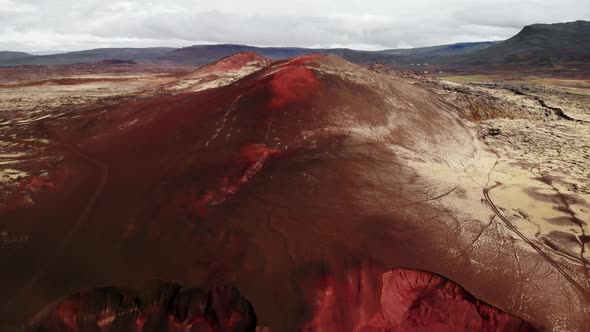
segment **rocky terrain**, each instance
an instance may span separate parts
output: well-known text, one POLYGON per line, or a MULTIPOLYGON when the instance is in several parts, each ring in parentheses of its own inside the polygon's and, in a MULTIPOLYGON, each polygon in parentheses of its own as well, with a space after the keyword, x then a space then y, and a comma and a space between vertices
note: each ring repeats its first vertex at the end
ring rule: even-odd
POLYGON ((7 68, 0 84, 0 262, 4 271, 0 288, 5 300, 0 307, 0 328, 52 331, 199 331, 209 329, 223 331, 473 331, 583 331, 590 317, 589 240, 590 195, 588 191, 590 120, 589 89, 511 82, 450 83, 376 65, 366 69, 336 57, 312 55, 274 62, 252 53, 241 53, 201 68, 109 63, 35 69, 7 68))
MULTIPOLYGON (((209 291, 198 289, 188 289, 175 284, 159 283, 142 292, 112 288, 101 288, 68 297, 51 306, 32 321, 33 328, 45 331, 81 330, 152 331, 269 331, 270 327, 257 327, 257 317, 250 302, 241 295, 237 289, 222 286, 209 291)), ((381 305, 372 318, 355 330, 362 331, 408 331, 431 330, 473 331, 534 331, 533 327, 521 320, 477 300, 457 285, 439 276, 423 271, 396 269, 384 274, 381 294, 381 305)), ((349 330, 349 325, 334 326, 332 315, 339 315, 333 287, 338 287, 338 291, 350 291, 351 285, 333 284, 329 281, 326 286, 330 291, 320 300, 317 314, 302 330, 349 330)), ((368 309, 358 308, 361 314, 368 309)))

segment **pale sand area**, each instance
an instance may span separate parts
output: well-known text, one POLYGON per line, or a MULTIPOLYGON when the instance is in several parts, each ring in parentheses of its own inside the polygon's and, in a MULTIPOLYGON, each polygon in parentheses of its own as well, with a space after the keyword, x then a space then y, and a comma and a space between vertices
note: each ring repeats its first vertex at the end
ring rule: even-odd
POLYGON ((480 90, 525 110, 524 119, 494 118, 471 124, 477 150, 476 156, 466 164, 458 166, 408 159, 410 165, 434 185, 432 203, 450 209, 467 220, 478 220, 487 227, 499 225, 505 229, 505 234, 512 237, 519 246, 534 253, 536 247, 546 254, 584 288, 588 291, 590 287, 588 267, 590 260, 590 123, 586 122, 590 117, 590 92, 583 89, 531 85, 523 88, 527 95, 522 96, 500 87, 471 86, 467 88, 480 90), (535 112, 546 112, 547 108, 540 108, 535 97, 540 97, 551 107, 558 107, 568 116, 580 121, 571 121, 550 116, 535 116, 535 112), (484 188, 488 188, 490 199, 513 229, 498 217, 484 196, 484 188))
MULTIPOLYGON (((514 304, 509 309, 520 315, 526 315, 526 307, 532 304, 539 288, 551 287, 546 294, 546 314, 556 323, 557 331, 569 331, 568 319, 557 314, 559 306, 572 306, 582 308, 586 305, 583 294, 590 290, 590 283, 584 271, 586 263, 581 259, 580 227, 573 223, 558 223, 554 221, 572 217, 559 208, 554 189, 541 181, 514 155, 502 154, 498 157, 486 143, 492 146, 506 144, 499 138, 488 138, 474 141, 477 150, 473 158, 463 165, 447 165, 436 162, 406 158, 407 164, 429 183, 430 198, 428 203, 451 212, 458 222, 456 227, 467 246, 469 257, 465 262, 466 266, 485 275, 487 271, 500 271, 520 276, 521 281, 510 294, 514 304), (520 233, 515 232, 498 217, 485 199, 484 188, 494 187, 498 183, 502 183, 489 192, 491 199, 501 213, 520 233), (515 257, 514 265, 503 265, 505 257, 515 257), (547 261, 528 241, 550 257, 547 261)), ((568 201, 577 218, 584 221, 590 220, 588 205, 590 198, 588 194, 576 193, 575 200, 568 197, 568 201)), ((474 138, 485 124, 472 124, 474 138)), ((590 249, 586 243, 584 258, 587 262, 590 258, 590 249)), ((457 259, 462 260, 465 253, 457 251, 457 259)), ((590 233, 587 222, 583 227, 586 234, 590 233)), ((576 178, 577 174, 570 174, 570 178, 576 178)), ((528 157, 533 161, 541 158, 528 157)), ((566 188, 553 184, 561 190, 566 188)), ((403 152, 396 148, 397 155, 403 152)))

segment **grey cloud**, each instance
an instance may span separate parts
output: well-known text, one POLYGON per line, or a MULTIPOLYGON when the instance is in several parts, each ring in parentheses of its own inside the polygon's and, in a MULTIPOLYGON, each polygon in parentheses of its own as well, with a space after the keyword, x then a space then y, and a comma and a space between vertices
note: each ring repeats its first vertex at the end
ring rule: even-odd
POLYGON ((486 1, 448 0, 444 2, 436 0, 393 1, 375 0, 314 0, 267 1, 261 0, 169 0, 165 1, 115 0, 0 0, 0 49, 39 51, 51 49, 75 50, 94 46, 154 46, 185 46, 205 41, 213 43, 236 43, 265 46, 354 46, 362 48, 395 48, 401 46, 423 46, 463 41, 502 39, 510 37, 526 24, 556 22, 590 18, 590 6, 586 0, 563 0, 559 2, 545 0, 511 1, 506 0, 486 1))

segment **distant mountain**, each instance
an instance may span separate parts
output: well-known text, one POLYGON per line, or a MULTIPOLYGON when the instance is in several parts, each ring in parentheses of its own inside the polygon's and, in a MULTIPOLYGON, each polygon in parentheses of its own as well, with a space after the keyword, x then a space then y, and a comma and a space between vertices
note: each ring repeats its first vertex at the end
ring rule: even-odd
POLYGON ((33 55, 23 52, 22 52, 1 51, 0 52, 0 65, 4 63, 7 63, 13 61, 17 61, 25 59, 34 57, 33 55))
POLYGON ((216 45, 197 45, 178 49, 173 51, 160 59, 167 62, 200 65, 210 63, 224 57, 241 52, 253 52, 270 59, 277 60, 299 56, 307 54, 314 53, 339 56, 352 62, 364 64, 368 63, 377 62, 397 63, 399 61, 412 62, 416 58, 424 59, 425 58, 439 56, 448 56, 460 54, 467 54, 492 46, 496 42, 481 42, 477 43, 460 43, 456 44, 410 49, 394 49, 379 51, 361 51, 342 48, 332 49, 293 48, 277 47, 257 47, 241 45, 224 44, 216 45))
POLYGON ((339 56, 353 62, 359 63, 372 62, 382 60, 391 60, 391 56, 379 51, 375 52, 344 49, 323 49, 301 48, 277 47, 258 47, 242 45, 222 44, 217 45, 197 45, 178 49, 161 58, 161 60, 167 62, 198 65, 202 65, 210 63, 233 54, 244 52, 252 52, 273 60, 279 60, 314 53, 339 56))
POLYGON ((437 57, 452 56, 473 53, 490 47, 500 42, 488 41, 486 42, 481 42, 459 43, 444 45, 427 47, 406 49, 393 49, 384 51, 385 53, 393 55, 403 56, 424 57, 422 58, 433 57, 437 57))
POLYGON ((48 55, 39 55, 37 56, 26 53, 18 52, 0 52, 0 66, 29 65, 57 65, 79 63, 93 63, 108 60, 131 60, 138 62, 154 61, 176 49, 161 47, 159 48, 105 48, 88 50, 48 55))
POLYGON ((198 45, 177 49, 160 58, 163 61, 177 63, 202 65, 210 63, 231 55, 238 53, 252 52, 271 59, 276 60, 298 56, 316 52, 312 49, 300 48, 293 48, 271 47, 266 48, 242 45, 223 44, 217 45, 198 45))
POLYGON ((515 36, 507 40, 485 49, 465 56, 449 59, 457 63, 479 65, 508 65, 512 64, 536 66, 550 66, 564 62, 590 62, 590 21, 577 21, 568 23, 546 24, 537 24, 526 26, 515 36))
POLYGON ((178 64, 205 65, 236 53, 253 52, 270 59, 277 60, 315 53, 339 56, 357 64, 369 64, 375 62, 395 65, 400 68, 410 69, 412 64, 435 64, 442 68, 446 66, 493 66, 514 65, 534 67, 550 67, 559 63, 590 63, 590 21, 577 21, 575 22, 551 24, 536 24, 524 27, 517 35, 505 41, 499 42, 483 42, 463 43, 408 49, 393 49, 378 51, 362 51, 346 49, 322 49, 283 47, 259 47, 229 44, 211 45, 198 45, 181 48, 106 48, 58 54, 36 56, 20 52, 0 52, 0 66, 27 65, 47 65, 100 62, 106 60, 132 60, 136 62, 160 62, 178 64))
POLYGON ((361 51, 342 48, 332 49, 323 49, 284 47, 258 47, 243 45, 226 44, 212 45, 198 45, 180 48, 106 48, 47 55, 33 55, 21 52, 0 52, 0 66, 31 65, 58 65, 78 63, 93 63, 108 60, 131 60, 137 62, 160 62, 178 64, 203 65, 211 63, 220 59, 237 53, 252 52, 273 60, 279 60, 314 53, 339 56, 354 63, 367 64, 378 62, 401 65, 426 60, 431 58, 467 54, 492 46, 496 42, 480 42, 478 43, 463 43, 411 49, 392 49, 380 51, 361 51))

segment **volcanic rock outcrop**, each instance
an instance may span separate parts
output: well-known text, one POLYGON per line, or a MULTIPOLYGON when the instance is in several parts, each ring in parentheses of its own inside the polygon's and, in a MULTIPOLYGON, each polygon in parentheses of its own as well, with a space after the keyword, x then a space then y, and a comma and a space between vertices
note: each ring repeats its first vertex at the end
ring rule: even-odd
MULTIPOLYGON (((207 292, 199 289, 186 289, 174 284, 160 283, 148 291, 140 292, 109 287, 71 296, 49 307, 33 320, 30 330, 59 331, 169 331, 255 331, 257 319, 254 308, 235 288, 219 287, 207 292)), ((533 331, 532 327, 525 322, 477 300, 457 285, 441 277, 424 271, 404 270, 394 270, 384 274, 380 310, 357 331, 533 331)), ((327 280, 325 295, 317 305, 314 317, 303 329, 308 330, 335 331, 349 330, 350 326, 337 326, 333 324, 333 315, 338 315, 338 302, 343 294, 351 294, 352 284, 338 284, 327 280)), ((358 307, 359 312, 367 309, 358 307)))
MULTIPOLYGON (((21 183, 0 213, 8 234, 27 234, 29 239, 0 257, 6 273, 0 289, 8 305, 0 310, 0 320, 8 326, 18 326, 57 299, 100 285, 115 285, 123 289, 134 289, 137 284, 151 278, 211 289, 221 284, 237 287, 254 307, 259 328, 274 331, 349 331, 361 329, 403 328, 451 330, 470 328, 528 330, 531 326, 551 329, 562 323, 567 329, 582 326, 586 316, 582 297, 542 256, 519 244, 500 225, 494 224, 496 232, 487 232, 489 225, 438 203, 442 198, 463 199, 466 193, 447 176, 452 169, 464 175, 484 153, 478 137, 465 116, 439 95, 404 79, 375 73, 334 57, 311 55, 273 63, 228 85, 190 93, 151 97, 66 115, 40 123, 34 128, 50 140, 44 152, 58 160, 21 183), (393 267, 431 271, 457 282, 476 297, 511 314, 524 318, 529 324, 484 305, 444 279, 426 274, 390 272, 393 267), (392 285, 393 275, 403 283, 392 285)), ((478 205, 489 216, 490 210, 478 201, 478 205)))
POLYGON ((272 60, 263 57, 255 53, 249 52, 235 54, 221 59, 211 64, 206 65, 187 75, 175 82, 165 85, 161 90, 174 93, 185 92, 195 92, 220 87, 231 83, 263 68, 271 64, 272 60))
POLYGON ((188 289, 172 284, 159 284, 151 290, 142 293, 110 287, 97 289, 71 296, 50 307, 33 320, 30 330, 39 331, 141 331, 222 331, 251 332, 255 331, 257 319, 251 304, 236 289, 229 287, 220 287, 207 291, 199 289, 188 289))

